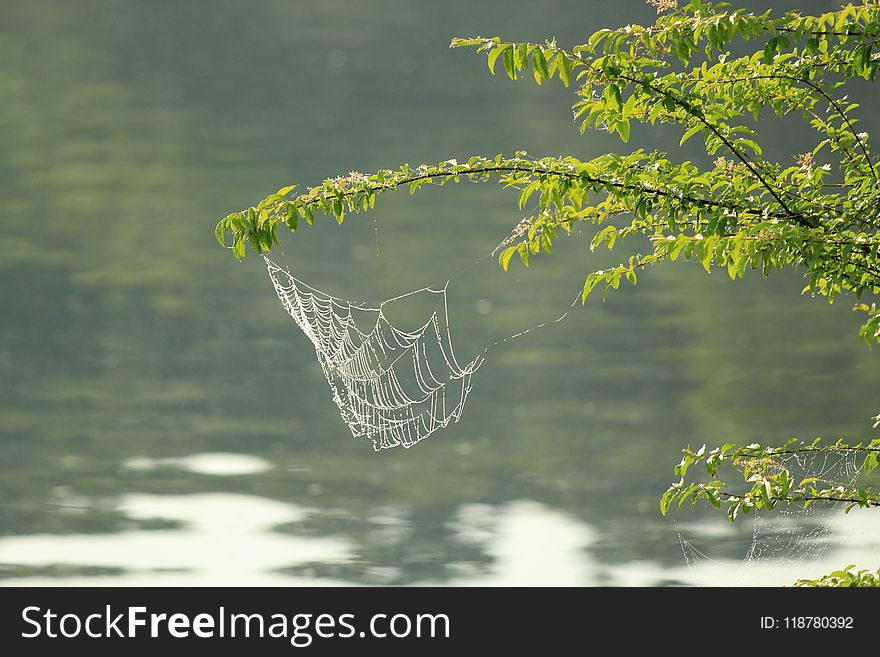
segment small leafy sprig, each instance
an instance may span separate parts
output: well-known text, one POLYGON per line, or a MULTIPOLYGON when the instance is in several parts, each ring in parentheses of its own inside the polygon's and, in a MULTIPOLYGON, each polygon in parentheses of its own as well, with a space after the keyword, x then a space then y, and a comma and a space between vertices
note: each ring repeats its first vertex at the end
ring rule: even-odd
POLYGON ((880 494, 871 487, 828 481, 812 476, 797 480, 785 462, 788 457, 831 454, 852 456, 860 460, 857 468, 867 475, 875 469, 880 461, 880 438, 865 443, 849 444, 841 440, 831 444, 822 444, 821 439, 806 443, 793 439, 780 446, 763 447, 756 443, 744 446, 729 444, 709 450, 704 445, 698 450, 684 449, 681 461, 675 466, 674 474, 681 479, 669 486, 660 499, 660 511, 665 516, 673 506, 680 507, 688 501, 693 508, 701 499, 715 508, 725 507, 730 522, 734 522, 740 514, 747 514, 756 509, 773 509, 780 505, 808 507, 816 503, 843 503, 847 511, 857 507, 865 508, 880 506, 880 494), (742 490, 736 490, 718 477, 722 465, 740 473, 747 486, 742 490), (701 463, 709 477, 707 481, 686 481, 691 467, 701 463))
POLYGON ((876 571, 871 571, 864 568, 854 572, 855 565, 851 564, 840 570, 834 571, 817 579, 812 580, 808 579, 798 579, 793 586, 810 588, 831 587, 851 588, 856 587, 880 587, 880 568, 876 571))

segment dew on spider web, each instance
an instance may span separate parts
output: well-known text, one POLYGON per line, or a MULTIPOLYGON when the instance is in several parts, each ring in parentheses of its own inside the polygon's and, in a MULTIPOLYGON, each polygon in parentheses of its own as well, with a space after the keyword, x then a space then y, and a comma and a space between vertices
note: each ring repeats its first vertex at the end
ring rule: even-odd
MULTIPOLYGON (((422 287, 378 303, 360 303, 326 293, 307 284, 264 255, 264 260, 276 293, 286 311, 314 346, 318 362, 342 417, 354 436, 369 438, 376 450, 399 446, 411 447, 436 431, 460 420, 471 389, 473 376, 490 350, 562 321, 580 299, 580 285, 564 312, 506 335, 494 336, 491 323, 494 303, 490 298, 493 278, 489 275, 489 289, 472 281, 464 287, 479 296, 464 307, 459 299, 455 309, 457 318, 466 313, 478 317, 482 328, 478 335, 473 329, 460 333, 454 346, 450 321, 449 281, 441 287, 422 287), (468 361, 459 358, 458 352, 477 354, 468 361), (469 345, 476 337, 480 345, 469 345)), ((466 272, 479 274, 478 265, 497 266, 496 257, 490 257, 468 265, 452 276, 458 281, 466 272)), ((378 224, 374 228, 378 247, 378 224)))
POLYGON ((264 255, 270 277, 284 308, 314 346, 317 358, 342 417, 354 436, 370 438, 376 450, 399 446, 410 447, 439 429, 459 420, 471 389, 471 377, 483 361, 483 354, 464 364, 459 363, 453 348, 445 289, 422 288, 376 304, 357 303, 327 294, 304 283, 264 255), (392 319, 390 305, 418 297, 429 298, 433 310, 405 327, 392 319))
MULTIPOLYGON (((763 510, 754 512, 751 518, 740 518, 737 523, 750 523, 750 539, 744 547, 734 539, 737 530, 731 527, 727 542, 708 540, 702 535, 706 527, 701 523, 684 527, 677 524, 676 529, 685 563, 693 581, 713 584, 721 572, 729 582, 749 585, 767 583, 768 574, 797 573, 790 581, 783 579, 778 583, 791 585, 797 578, 823 574, 821 565, 818 572, 812 573, 820 562, 828 561, 841 546, 835 531, 847 503, 840 502, 803 508, 799 506, 778 506, 771 511, 763 510), (739 555, 731 559, 734 545, 742 548, 739 555)), ((855 485, 862 474, 859 456, 848 450, 826 449, 785 455, 780 458, 781 467, 785 467, 797 482, 809 477, 818 477, 817 487, 850 486, 855 485)), ((840 556, 846 563, 836 564, 836 569, 849 563, 846 556, 840 556)))

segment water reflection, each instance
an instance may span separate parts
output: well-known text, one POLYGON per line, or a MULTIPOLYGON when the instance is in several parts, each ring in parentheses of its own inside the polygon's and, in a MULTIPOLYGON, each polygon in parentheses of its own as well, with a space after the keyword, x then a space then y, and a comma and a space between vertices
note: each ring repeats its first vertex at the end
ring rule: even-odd
POLYGON ((225 476, 256 474, 270 470, 273 466, 266 460, 252 455, 228 453, 205 453, 179 457, 160 458, 134 457, 126 460, 123 465, 128 469, 136 471, 148 471, 157 468, 168 467, 177 468, 193 473, 206 475, 225 476))
POLYGON ((585 549, 593 542, 595 530, 585 523, 533 501, 515 501, 497 509, 487 505, 466 505, 459 510, 455 528, 466 540, 479 544, 492 561, 487 573, 482 576, 472 573, 453 578, 450 583, 508 586, 568 586, 596 584, 597 565, 585 549))
POLYGON ((10 583, 21 584, 50 585, 54 583, 105 585, 263 585, 304 583, 303 579, 276 574, 273 570, 294 562, 322 559, 340 559, 351 551, 348 541, 338 538, 299 537, 271 531, 275 525, 299 520, 309 512, 306 508, 253 496, 213 493, 187 496, 129 495, 120 498, 120 511, 134 520, 158 519, 180 525, 171 529, 126 531, 108 534, 56 536, 52 535, 27 535, 0 538, 0 561, 17 566, 10 583), (56 574, 65 570, 70 575, 62 580, 40 576, 41 570, 56 574), (82 578, 82 568, 98 570, 93 576, 82 578), (110 575, 100 569, 107 569, 116 574, 110 575))
POLYGON ((730 525, 707 523, 699 525, 679 524, 683 553, 688 561, 688 566, 666 571, 667 576, 680 577, 683 582, 705 585, 732 586, 787 586, 802 578, 817 578, 851 563, 858 568, 876 569, 880 539, 880 528, 862 513, 855 511, 847 514, 839 510, 818 518, 797 513, 792 517, 765 517, 755 523, 755 532, 751 542, 738 558, 717 558, 710 547, 708 554, 699 549, 700 544, 707 545, 705 537, 713 535, 720 540, 737 540, 730 525))
MULTIPOLYGON (((875 412, 877 357, 856 344, 854 313, 801 298, 797 273, 732 283, 690 267, 659 269, 640 279, 639 287, 574 310, 564 322, 500 347, 479 371, 462 420, 411 450, 377 455, 350 436, 328 394, 312 348, 279 307, 259 261, 236 263, 212 241, 216 218, 292 181, 314 182, 338 173, 523 148, 537 155, 568 152, 587 158, 622 146, 600 134, 578 135, 570 120, 568 91, 489 77, 479 58, 447 47, 451 34, 491 34, 574 43, 604 24, 655 18, 641 0, 622 6, 579 0, 528 3, 512 13, 505 2, 395 3, 393 12, 347 1, 225 3, 208 13, 199 1, 84 3, 4 3, 0 37, 0 130, 0 224, 0 573, 11 582, 103 582, 440 584, 445 582, 655 584, 698 580, 685 565, 676 525, 658 515, 656 504, 684 444, 863 434, 875 412)), ((384 198, 370 221, 324 222, 283 241, 281 261, 317 287, 352 298, 376 300, 449 279, 456 344, 467 354, 564 311, 588 271, 611 263, 607 254, 589 252, 587 232, 561 242, 552 256, 503 275, 488 255, 520 219, 514 197, 490 187, 467 185, 384 198)), ((711 557, 737 568, 752 539, 747 525, 713 536, 711 516, 695 514, 688 540, 711 557)), ((805 133, 781 127, 767 143, 784 160, 805 133)), ((853 514, 851 523, 870 523, 871 514, 853 514)), ((876 117, 864 116, 865 129, 876 130, 876 117)))
MULTIPOLYGON (((400 577, 403 564, 361 568, 352 542, 337 535, 318 537, 290 530, 318 511, 254 496, 215 493, 183 496, 132 495, 121 498, 120 510, 134 520, 163 522, 176 527, 91 535, 28 535, 0 538, 0 580, 7 584, 140 586, 159 585, 273 585, 386 583, 400 577), (354 570, 356 579, 344 577, 354 570)), ((546 586, 715 585, 789 585, 800 577, 816 577, 842 566, 841 560, 868 568, 875 560, 880 528, 868 526, 854 515, 831 514, 815 537, 795 540, 797 525, 776 520, 758 522, 758 540, 769 554, 752 557, 715 558, 700 551, 697 545, 711 535, 732 541, 737 535, 729 524, 677 524, 687 562, 672 566, 646 560, 635 560, 611 569, 590 551, 598 530, 577 518, 531 500, 519 500, 497 507, 481 504, 462 505, 448 527, 476 549, 481 558, 449 563, 450 577, 441 581, 430 578, 409 583, 428 585, 546 586)), ((381 535, 377 539, 389 547, 406 540, 413 529, 390 508, 385 515, 370 519, 381 535)))

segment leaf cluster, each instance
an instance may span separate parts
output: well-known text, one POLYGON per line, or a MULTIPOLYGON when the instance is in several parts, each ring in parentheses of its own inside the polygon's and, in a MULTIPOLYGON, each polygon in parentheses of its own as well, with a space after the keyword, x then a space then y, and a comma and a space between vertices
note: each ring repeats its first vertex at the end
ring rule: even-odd
POLYGON ((856 469, 867 475, 875 470, 880 462, 880 438, 865 443, 849 444, 841 440, 831 444, 824 444, 818 438, 809 444, 793 439, 780 446, 763 447, 757 443, 741 446, 732 443, 709 450, 703 445, 699 450, 683 449, 681 461, 675 466, 674 473, 679 480, 670 485, 660 499, 660 511, 665 516, 672 507, 678 508, 689 502, 692 508, 700 501, 706 502, 715 508, 725 507, 730 522, 759 509, 773 509, 779 506, 798 506, 806 508, 813 504, 844 504, 847 512, 856 507, 866 508, 880 506, 880 493, 871 487, 825 480, 818 475, 797 479, 786 464, 788 458, 832 454, 854 456, 859 462, 856 469), (744 486, 733 488, 720 478, 722 468, 740 474, 744 486), (691 467, 700 464, 709 478, 694 481, 691 467))
POLYGON ((817 579, 812 580, 808 579, 798 579, 793 586, 800 587, 813 588, 836 587, 843 588, 866 587, 880 587, 880 568, 876 571, 872 571, 865 569, 854 571, 855 566, 851 564, 840 570, 834 571, 817 579))
MULTIPOLYGON (((756 13, 730 8, 728 4, 697 1, 658 17, 654 25, 599 30, 582 43, 564 49, 553 40, 536 43, 507 42, 498 37, 456 38, 451 47, 469 47, 486 56, 490 72, 501 68, 511 80, 527 76, 539 84, 556 79, 575 90, 573 116, 581 131, 600 128, 628 142, 634 123, 680 131, 680 145, 699 137, 711 164, 677 160, 668 153, 639 150, 582 161, 570 156, 531 158, 525 154, 484 156, 335 177, 297 194, 294 186, 284 187, 249 209, 224 216, 215 229, 218 241, 242 259, 248 248, 265 254, 277 244, 280 224, 292 231, 324 214, 341 223, 347 216, 372 210, 379 195, 405 186, 413 194, 423 185, 494 180, 518 192, 519 208, 534 208, 500 250, 499 262, 507 270, 514 256, 526 266, 536 254, 552 252, 554 241, 580 222, 598 225, 591 247, 624 250, 631 234, 647 238, 649 251, 628 250, 620 265, 586 273, 582 298, 599 288, 604 296, 625 281, 636 285, 640 270, 665 261, 690 260, 710 271, 718 267, 737 279, 753 268, 766 275, 778 268, 799 267, 808 279, 804 291, 833 300, 839 295, 872 296, 880 292, 880 185, 868 134, 857 129, 859 106, 846 95, 846 83, 855 78, 874 80, 880 67, 880 8, 875 0, 819 15, 756 13), (757 120, 767 111, 789 119, 805 121, 817 134, 795 163, 772 158, 761 144, 757 120), (729 53, 736 42, 750 44, 751 54, 734 57, 729 53)), ((854 307, 866 317, 859 336, 869 345, 880 340, 880 317, 872 305, 861 303, 854 307)))

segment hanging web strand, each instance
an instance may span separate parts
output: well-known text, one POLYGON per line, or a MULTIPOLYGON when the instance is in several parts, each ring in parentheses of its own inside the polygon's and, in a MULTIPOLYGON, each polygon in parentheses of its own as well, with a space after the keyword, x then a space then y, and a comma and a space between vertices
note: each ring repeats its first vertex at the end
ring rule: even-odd
MULTIPOLYGON (((874 533, 861 527, 855 529, 847 523, 846 502, 810 506, 807 510, 800 506, 778 506, 770 514, 765 510, 755 512, 751 525, 729 525, 726 520, 721 521, 737 540, 725 537, 723 544, 712 545, 713 539, 706 539, 705 525, 676 525, 689 576, 685 583, 715 585, 729 581, 738 585, 790 585, 799 577, 817 577, 840 566, 839 550, 861 550, 874 545, 874 533), (734 547, 750 532, 752 537, 744 551, 737 551, 734 547)), ((832 488, 839 485, 848 488, 855 485, 864 472, 863 460, 853 451, 830 448, 819 451, 805 451, 776 457, 780 468, 787 471, 796 483, 806 477, 818 477, 817 488, 832 488)))
POLYGON ((410 447, 451 422, 459 420, 471 387, 471 377, 483 362, 483 353, 462 367, 454 354, 448 319, 446 287, 440 290, 424 288, 384 301, 378 306, 355 303, 327 294, 304 283, 264 255, 270 279, 284 308, 314 346, 317 358, 342 417, 354 436, 370 438, 376 451, 397 446, 410 447), (436 296, 435 309, 421 326, 410 332, 394 326, 383 309, 388 303, 423 293, 436 296), (360 327, 373 327, 365 331, 360 327))

